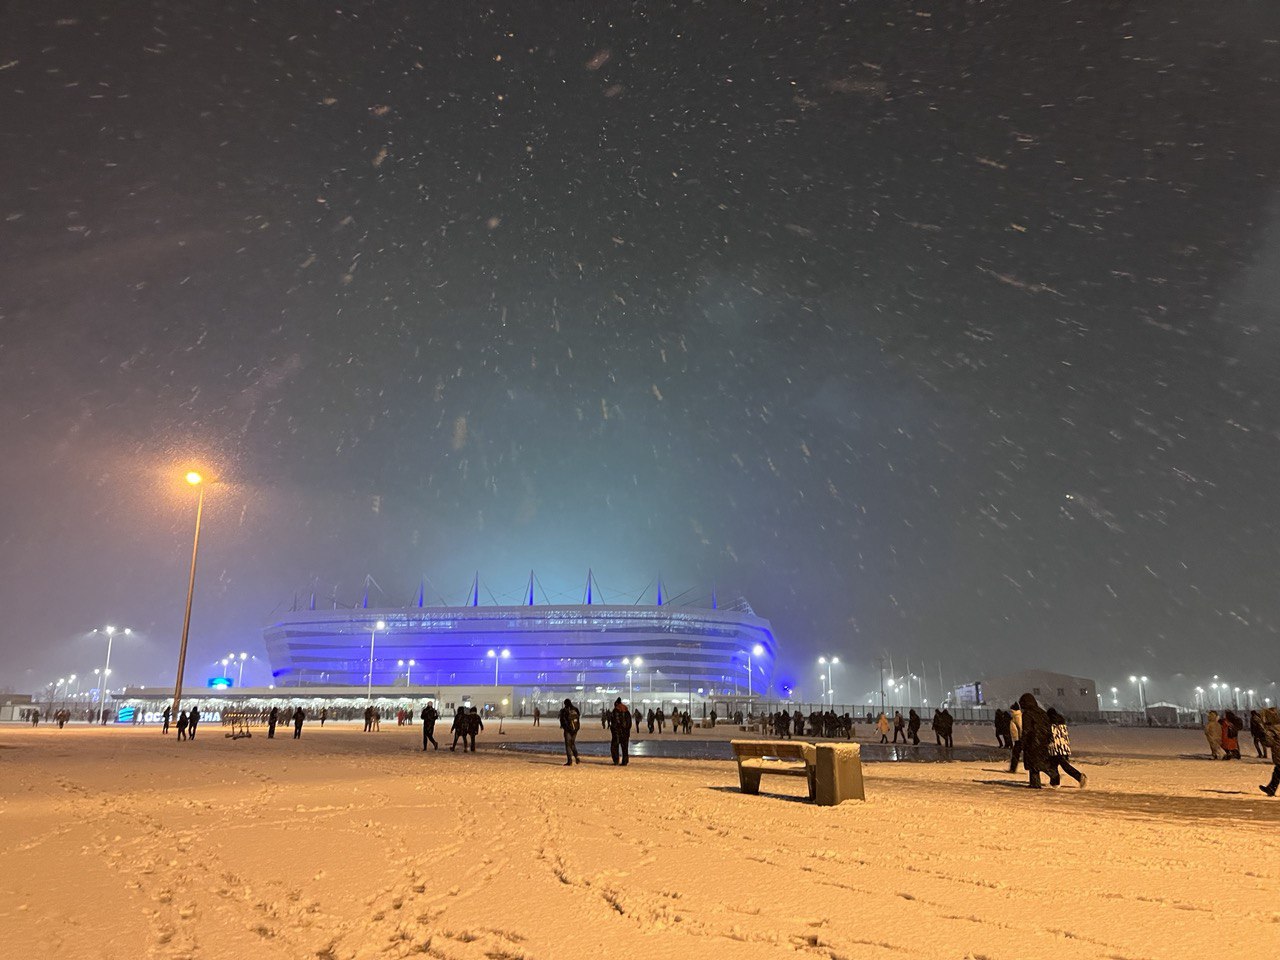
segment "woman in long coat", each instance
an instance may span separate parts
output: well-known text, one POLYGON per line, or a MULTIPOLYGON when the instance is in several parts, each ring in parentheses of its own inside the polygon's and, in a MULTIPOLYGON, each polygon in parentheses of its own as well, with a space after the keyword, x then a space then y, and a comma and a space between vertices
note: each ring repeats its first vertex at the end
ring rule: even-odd
POLYGON ((1019 699, 1022 717, 1022 760, 1028 772, 1030 788, 1041 789, 1040 772, 1050 772, 1049 746, 1051 739, 1051 728, 1047 714, 1039 705, 1032 694, 1024 693, 1019 699))
POLYGON ((1207 715, 1204 732, 1210 748, 1212 759, 1217 760, 1222 758, 1222 727, 1217 712, 1210 710, 1207 715))

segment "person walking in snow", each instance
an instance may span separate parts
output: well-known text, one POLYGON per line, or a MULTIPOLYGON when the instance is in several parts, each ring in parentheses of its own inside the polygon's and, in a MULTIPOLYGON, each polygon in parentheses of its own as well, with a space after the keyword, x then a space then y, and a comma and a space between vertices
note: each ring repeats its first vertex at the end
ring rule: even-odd
POLYGON ((169 732, 171 716, 171 705, 166 705, 162 715, 162 724, 163 722, 162 734, 166 735, 169 732))
POLYGON ((900 735, 904 743, 907 742, 907 738, 905 726, 905 721, 900 711, 896 710, 893 719, 893 738, 892 743, 897 744, 900 735))
POLYGON ((1050 775, 1050 785, 1056 787, 1061 783, 1060 771, 1064 771, 1078 782, 1081 789, 1087 787, 1087 776, 1076 769, 1070 762, 1071 753, 1068 729, 1065 718, 1053 707, 1046 712, 1050 725, 1051 738, 1049 746, 1050 775))
POLYGON ((1250 712, 1249 725, 1250 734, 1253 740, 1258 758, 1267 758, 1266 736, 1260 710, 1254 710, 1250 712))
POLYGON ((880 743, 888 743, 888 736, 890 728, 890 723, 885 713, 881 712, 878 717, 876 723, 876 728, 880 735, 880 743))
POLYGON ((292 716, 294 727, 293 739, 300 739, 302 734, 302 730, 305 719, 305 710, 299 705, 295 710, 292 716))
POLYGON ((1224 759, 1241 759, 1239 747, 1239 734, 1243 727, 1241 719, 1231 710, 1227 710, 1221 720, 1222 730, 1222 745, 1224 752, 1224 759))
MULTIPOLYGON (((914 745, 919 745, 920 740, 918 735, 921 724, 921 718, 913 707, 909 712, 907 728, 907 734, 914 745)), ((847 713, 844 718, 848 719, 847 713)))
POLYGON ((323 728, 327 719, 327 707, 322 708, 319 719, 321 727, 323 728))
POLYGON ((628 708, 620 697, 615 699, 615 703, 609 715, 609 727, 611 735, 610 752, 614 765, 628 765, 628 747, 631 725, 631 716, 628 708))
POLYGON ((944 706, 938 713, 936 719, 936 732, 940 746, 949 749, 953 747, 952 736, 954 720, 948 709, 944 706))
POLYGON ((646 719, 647 731, 650 735, 654 733, 655 725, 655 713, 653 708, 649 708, 647 712, 646 719))
POLYGON ((1209 710, 1203 730, 1209 745, 1212 760, 1218 760, 1222 758, 1222 726, 1216 711, 1209 710))
POLYGON ((268 729, 267 738, 274 739, 277 724, 279 719, 279 707, 273 706, 268 714, 267 723, 268 729))
POLYGON ((533 709, 533 726, 536 727, 540 726, 541 712, 539 707, 536 704, 533 709))
POLYGON ((1011 745, 1007 742, 1008 724, 1008 718, 1006 713, 1002 708, 997 708, 994 713, 993 722, 998 746, 1005 749, 1011 745))
POLYGON ((451 751, 455 751, 459 740, 463 741, 464 753, 466 749, 466 732, 468 724, 467 717, 467 709, 464 707, 457 707, 450 730, 453 734, 453 742, 450 748, 451 751))
MULTIPOLYGON (((1013 703, 1010 708, 1009 717, 1008 738, 1011 742, 1011 760, 1009 772, 1016 773, 1019 761, 1022 755, 1023 747, 1022 743, 1023 733, 1023 715, 1018 703, 1013 703)), ((1025 759, 1023 768, 1026 768, 1025 759)))
POLYGON ((196 734, 196 730, 200 717, 200 713, 197 706, 193 706, 189 712, 188 733, 188 740, 194 740, 196 734))
POLYGON ((480 731, 484 730, 482 719, 476 707, 471 707, 466 719, 466 732, 469 739, 471 753, 476 751, 476 737, 480 731))
POLYGON ((432 744, 433 748, 438 750, 438 744, 434 737, 434 728, 438 717, 438 713, 432 702, 428 701, 421 712, 421 717, 423 728, 423 751, 427 751, 427 743, 432 744))
POLYGON ((177 740, 182 741, 187 739, 186 732, 189 724, 189 720, 186 711, 180 711, 176 724, 177 732, 177 740))
POLYGON ((373 723, 373 707, 370 705, 365 708, 364 715, 364 723, 363 732, 371 732, 373 723))
POLYGON ((570 766, 581 762, 576 747, 576 737, 580 728, 580 712, 568 697, 566 698, 559 714, 559 724, 563 734, 566 756, 566 765, 570 766))
POLYGON ((1260 716, 1268 748, 1270 749, 1273 768, 1269 784, 1259 785, 1259 789, 1268 796, 1274 797, 1280 787, 1280 711, 1275 707, 1267 707, 1260 716))
POLYGON ((1022 749, 1022 760, 1029 777, 1029 788, 1041 789, 1040 773, 1050 771, 1049 748, 1052 734, 1048 716, 1030 693, 1025 693, 1018 699, 1021 711, 1022 735, 1020 741, 1022 749))

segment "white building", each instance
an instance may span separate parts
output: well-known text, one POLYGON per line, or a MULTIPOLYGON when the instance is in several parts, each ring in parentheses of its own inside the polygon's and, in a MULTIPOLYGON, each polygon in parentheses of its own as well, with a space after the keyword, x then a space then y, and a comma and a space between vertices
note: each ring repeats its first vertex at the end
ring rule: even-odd
POLYGON ((972 685, 978 689, 981 704, 989 707, 1007 709, 1024 693, 1031 693, 1043 708, 1055 707, 1068 718, 1084 717, 1096 719, 1100 713, 1096 682, 1091 679, 1042 670, 1028 670, 981 680, 972 685))

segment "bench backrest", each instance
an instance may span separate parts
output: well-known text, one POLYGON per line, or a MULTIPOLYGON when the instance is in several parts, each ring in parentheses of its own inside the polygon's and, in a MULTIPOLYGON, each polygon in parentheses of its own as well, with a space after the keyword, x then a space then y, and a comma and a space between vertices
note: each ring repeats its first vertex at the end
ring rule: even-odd
POLYGON ((770 757, 801 761, 811 764, 816 763, 816 749, 814 745, 806 742, 788 741, 766 741, 730 740, 736 759, 770 757))

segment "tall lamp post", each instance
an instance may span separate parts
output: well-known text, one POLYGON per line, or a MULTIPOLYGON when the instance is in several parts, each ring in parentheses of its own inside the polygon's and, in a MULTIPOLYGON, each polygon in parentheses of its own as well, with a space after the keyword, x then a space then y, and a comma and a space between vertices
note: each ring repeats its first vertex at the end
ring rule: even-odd
MULTIPOLYGON (((115 626, 106 626, 103 630, 107 637, 107 644, 106 659, 104 664, 100 694, 100 700, 99 723, 101 724, 105 715, 105 704, 109 673, 109 667, 113 638, 116 631, 115 626)), ((130 628, 124 628, 123 634, 128 635, 132 632, 130 628)))
POLYGON ((379 630, 384 630, 386 626, 385 621, 377 620, 371 634, 369 660, 369 667, 367 689, 367 698, 371 704, 372 698, 372 684, 374 660, 374 652, 376 636, 379 630))
POLYGON ((414 665, 416 665, 416 661, 413 659, 405 660, 401 659, 397 661, 398 667, 406 667, 406 689, 411 685, 411 670, 414 665))
POLYGON ((623 658, 622 662, 624 666, 627 666, 628 692, 628 703, 634 700, 633 679, 633 675, 634 669, 642 665, 643 661, 639 656, 632 658, 623 658))
POLYGON ((510 651, 504 648, 500 652, 490 649, 487 653, 487 657, 494 659, 494 686, 498 687, 498 672, 500 660, 510 658, 510 651))
POLYGON ((1137 683, 1140 701, 1140 708, 1144 717, 1146 716, 1147 708, 1145 690, 1145 685, 1148 679, 1146 676, 1130 676, 1130 683, 1137 683))
POLYGON ((761 644, 755 644, 748 653, 748 696, 750 700, 753 696, 753 657, 763 655, 764 649, 761 644))
POLYGON ((819 664, 826 666, 827 682, 827 689, 830 705, 834 706, 834 692, 832 680, 832 666, 839 663, 839 658, 835 656, 829 658, 824 656, 818 659, 819 664))
POLYGON ((249 655, 245 652, 241 652, 238 657, 239 661, 239 666, 237 682, 237 687, 243 687, 243 673, 244 667, 249 655))
POLYGON ((198 553, 198 549, 205 487, 202 476, 198 472, 189 471, 184 479, 191 485, 197 487, 199 491, 188 589, 187 593, 183 626, 175 680, 175 687, 171 713, 176 716, 180 711, 180 703, 182 694, 186 654, 188 645, 189 631, 198 553))

